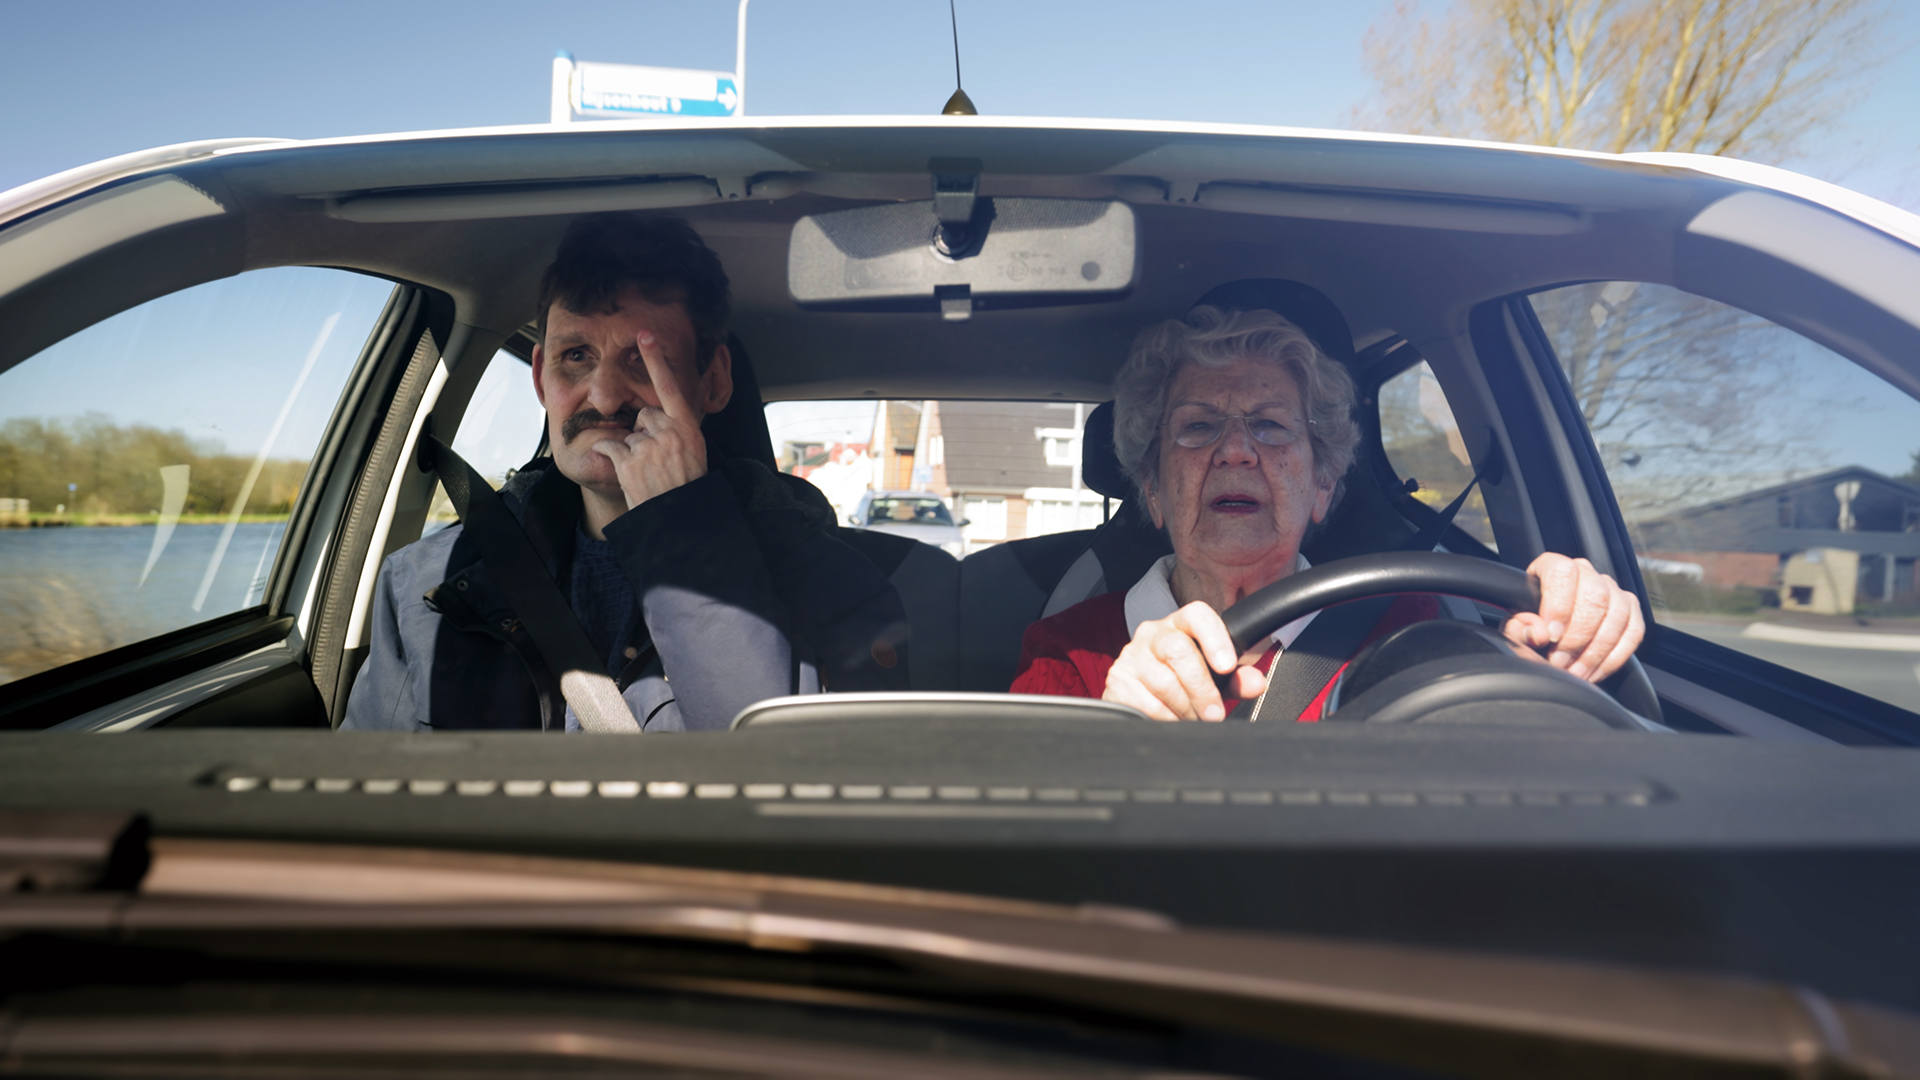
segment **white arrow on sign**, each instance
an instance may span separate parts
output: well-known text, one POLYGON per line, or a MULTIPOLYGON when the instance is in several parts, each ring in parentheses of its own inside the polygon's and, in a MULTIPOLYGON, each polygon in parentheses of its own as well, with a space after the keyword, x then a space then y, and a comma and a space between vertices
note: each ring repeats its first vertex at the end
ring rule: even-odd
POLYGON ((572 109, 576 116, 617 118, 638 115, 682 114, 701 116, 732 116, 740 100, 733 73, 591 62, 573 62, 569 87, 572 109))

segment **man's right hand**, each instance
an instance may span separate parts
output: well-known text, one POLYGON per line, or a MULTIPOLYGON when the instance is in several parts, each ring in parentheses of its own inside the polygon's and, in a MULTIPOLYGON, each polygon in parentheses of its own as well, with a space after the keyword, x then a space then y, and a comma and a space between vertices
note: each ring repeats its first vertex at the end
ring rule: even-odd
POLYGON ((1230 636, 1218 612, 1201 601, 1185 605, 1165 619, 1143 622, 1108 672, 1103 700, 1131 706, 1157 720, 1225 720, 1226 711, 1213 675, 1233 672, 1235 692, 1242 700, 1257 697, 1265 688, 1265 677, 1248 662, 1257 658, 1256 654, 1236 658, 1230 636))
POLYGON ((656 335, 642 330, 635 341, 648 373, 650 382, 660 406, 639 408, 633 431, 622 440, 603 439, 592 447, 612 460, 628 510, 707 474, 706 444, 699 425, 704 414, 689 402, 656 335))

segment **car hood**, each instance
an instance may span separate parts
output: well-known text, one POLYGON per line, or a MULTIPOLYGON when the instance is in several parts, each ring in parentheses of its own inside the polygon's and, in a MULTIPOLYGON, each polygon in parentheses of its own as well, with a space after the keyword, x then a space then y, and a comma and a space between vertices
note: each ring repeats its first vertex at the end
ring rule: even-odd
MULTIPOLYGON (((1151 913, 1091 906, 1071 907, 773 875, 446 851, 160 838, 133 892, 0 897, 0 917, 9 929, 107 934, 240 933, 254 941, 280 932, 319 936, 369 931, 559 932, 617 938, 691 938, 751 949, 877 955, 982 985, 1138 1015, 1472 1075, 1518 1075, 1528 1069, 1605 1061, 1626 1072, 1658 1067, 1741 1068, 1781 1074, 1878 1075, 1920 1068, 1920 1018, 1829 1000, 1804 988, 1602 965, 1524 959, 1381 944, 1181 928, 1151 913)), ((26 1017, 6 1030, 7 1051, 45 1060, 112 1046, 118 1055, 208 1049, 242 1029, 256 1054, 276 1039, 314 1039, 314 1023, 258 1030, 234 1017, 178 1017, 168 1029, 149 1018, 106 1014, 79 1021, 26 1017)), ((406 965, 410 939, 396 939, 386 964, 406 965)), ((390 1032, 373 1050, 415 1050, 390 1032)), ((525 1039, 553 1038, 552 1023, 534 1022, 525 1039)), ((432 1020, 401 1029, 445 1036, 432 1020)), ((333 1034, 339 1050, 353 1045, 345 1030, 333 1034)))

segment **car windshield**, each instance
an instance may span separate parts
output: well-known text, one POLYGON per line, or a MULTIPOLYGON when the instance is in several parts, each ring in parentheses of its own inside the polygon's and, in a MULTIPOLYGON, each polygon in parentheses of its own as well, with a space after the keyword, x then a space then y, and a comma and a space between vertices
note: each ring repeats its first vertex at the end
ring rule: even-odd
MULTIPOLYGON (((1150 189, 987 197, 989 170, 956 178, 982 220, 961 248, 926 247, 922 217, 950 228, 936 202, 804 201, 765 187, 755 210, 780 224, 747 238, 720 203, 621 218, 623 230, 669 226, 714 251, 735 292, 725 381, 709 384, 702 439, 715 460, 753 460, 796 484, 780 490, 892 588, 900 614, 868 613, 866 660, 836 674, 823 658, 800 661, 785 690, 1034 691, 1131 702, 1104 664, 1050 682, 1028 632, 1074 612, 1104 611, 1127 637, 1192 598, 1218 609, 1311 566, 1420 547, 1519 569, 1548 553, 1581 554, 1662 632, 1646 639, 1658 663, 1628 696, 1659 727, 1752 734, 1707 692, 1764 709, 1763 682, 1849 731, 1893 721, 1841 718, 1821 682, 1903 712, 1920 707, 1912 666, 1920 506, 1914 401, 1788 303, 1754 291, 1750 310, 1705 295, 1739 293, 1740 282, 1613 280, 1558 287, 1614 224, 1563 232, 1521 199, 1487 219, 1440 199, 1401 214, 1378 202, 1331 211, 1223 185, 1207 211, 1170 214, 1150 189), (1332 242, 1358 226, 1402 228, 1409 244, 1447 245, 1452 234, 1561 236, 1556 255, 1495 253, 1512 271, 1427 284, 1405 295, 1354 286, 1377 256, 1332 242), (1291 368, 1268 390, 1246 343, 1215 357, 1168 344, 1186 335, 1293 334, 1340 378, 1291 368), (1662 641, 1683 652, 1712 644, 1769 666, 1688 683, 1662 641), (1228 417, 1210 441, 1166 439, 1160 428, 1183 409, 1228 417), (1513 322, 1529 343, 1504 353, 1481 325, 1421 313, 1443 309, 1513 322), (1232 263, 1235 242, 1286 257, 1258 274, 1232 263), (1286 416, 1303 438, 1267 440, 1244 417, 1286 416), (1290 556, 1214 597, 1225 570, 1290 556), (1169 267, 1209 267, 1207 287, 1175 286, 1169 267), (972 276, 920 298, 920 274, 972 276), (1072 257, 1075 275, 1037 273, 1033 260, 1072 257), (1146 254, 1163 241, 1190 253, 1168 266, 1146 254), (1243 229, 1231 244, 1202 227, 1224 219, 1243 229), (1292 462, 1322 494, 1301 502, 1292 462), (1419 345, 1462 334, 1463 352, 1419 345)), ((472 722, 431 716, 441 686, 406 682, 428 626, 460 627, 534 666, 513 726, 580 728, 572 698, 540 688, 554 630, 501 617, 519 607, 472 574, 492 533, 463 526, 487 490, 524 518, 542 485, 582 493, 582 517, 538 525, 534 556, 571 574, 593 574, 605 526, 661 492, 625 486, 602 514, 605 431, 647 423, 574 375, 578 345, 541 360, 542 320, 482 344, 444 335, 491 307, 528 315, 504 254, 471 269, 489 284, 449 315, 426 288, 341 267, 270 266, 144 298, 112 301, 6 368, 0 442, 0 533, 0 679, 48 702, 43 717, 87 728, 176 724, 172 713, 98 691, 64 716, 62 672, 127 670, 125 686, 156 692, 142 665, 219 620, 296 620, 298 664, 319 678, 316 721, 341 727, 357 688, 416 695, 378 724, 422 731, 472 722), (410 337, 445 347, 440 375, 427 376, 410 337), (213 371, 229 390, 220 403, 181 390, 213 371), (75 377, 102 388, 79 410, 59 390, 75 377), (437 461, 428 433, 446 433, 451 454, 437 461)), ((623 694, 665 672, 674 635, 635 628, 585 578, 557 583, 623 694)), ((1500 628, 1499 596, 1436 579, 1337 649, 1345 661, 1409 621, 1500 628)), ((333 207, 329 221, 381 218, 403 234, 452 213, 477 236, 533 206, 509 201, 486 212, 427 188, 413 202, 333 207)), ((169 175, 83 199, 102 213, 224 214, 225 205, 169 175)), ((1755 190, 1701 212, 1688 202, 1665 211, 1696 234, 1742 238, 1755 190)), ((1347 710, 1405 657, 1299 708, 1305 719, 1347 710)), ((670 727, 700 694, 685 674, 660 700, 628 703, 670 727)), ((754 700, 735 692, 692 726, 723 727, 754 700)), ((819 580, 825 611, 860 592, 845 576, 819 580)), ((358 233, 369 245, 352 260, 374 266, 403 241, 358 233)), ((561 216, 542 225, 550 248, 588 219, 561 216)), ((415 273, 437 281, 451 271, 424 249, 415 273)), ((621 311, 574 316, 569 341, 621 311)), ((1381 167, 1355 144, 1354 183, 1381 167)), ((767 578, 777 593, 807 576, 785 568, 767 578)), ((717 560, 728 547, 717 535, 695 542, 717 560)))

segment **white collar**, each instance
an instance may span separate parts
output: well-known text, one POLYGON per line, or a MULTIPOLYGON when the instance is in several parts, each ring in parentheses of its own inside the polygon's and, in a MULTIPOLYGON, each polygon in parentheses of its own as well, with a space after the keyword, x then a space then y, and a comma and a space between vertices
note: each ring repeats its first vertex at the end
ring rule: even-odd
MULTIPOLYGON (((1142 622, 1166 618, 1180 607, 1171 590, 1171 574, 1176 563, 1175 555, 1168 555, 1157 561, 1126 594, 1124 608, 1128 637, 1132 638, 1142 622)), ((1314 611, 1283 626, 1270 637, 1285 651, 1318 614, 1314 611)), ((1302 553, 1297 556, 1296 572, 1307 569, 1312 565, 1302 553)))

